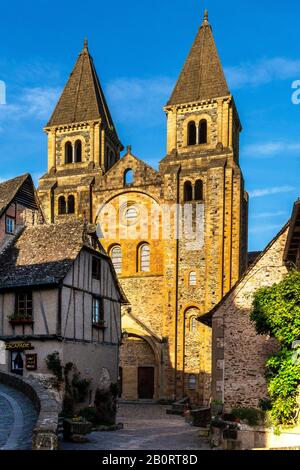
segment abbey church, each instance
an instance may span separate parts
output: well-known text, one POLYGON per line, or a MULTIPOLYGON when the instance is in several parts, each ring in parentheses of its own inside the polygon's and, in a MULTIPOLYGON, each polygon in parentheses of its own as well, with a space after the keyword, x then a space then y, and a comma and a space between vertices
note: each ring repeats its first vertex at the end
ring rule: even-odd
MULTIPOLYGON (((121 285, 129 303, 123 306, 122 321, 123 336, 119 369, 122 398, 126 400, 177 400, 188 395, 197 404, 207 404, 210 398, 211 376, 211 328, 198 320, 220 302, 246 270, 248 199, 239 162, 239 136, 242 128, 234 101, 227 84, 217 50, 207 12, 204 18, 171 96, 164 108, 167 120, 166 133, 166 155, 161 159, 158 172, 134 155, 129 145, 125 152, 111 115, 86 41, 62 94, 45 129, 48 136, 48 171, 39 181, 38 195, 48 223, 83 220, 101 227, 101 243, 110 255, 121 285), (177 209, 188 206, 192 209, 193 225, 202 224, 204 240, 202 245, 194 245, 184 236, 164 237, 163 220, 159 216, 156 237, 149 231, 153 210, 160 213, 162 207, 176 208, 180 218, 184 212, 177 209), (113 207, 118 215, 113 228, 107 222, 106 207, 113 207), (124 228, 134 229, 136 236, 124 237, 124 228)), ((176 216, 170 218, 171 229, 177 223, 176 216)))

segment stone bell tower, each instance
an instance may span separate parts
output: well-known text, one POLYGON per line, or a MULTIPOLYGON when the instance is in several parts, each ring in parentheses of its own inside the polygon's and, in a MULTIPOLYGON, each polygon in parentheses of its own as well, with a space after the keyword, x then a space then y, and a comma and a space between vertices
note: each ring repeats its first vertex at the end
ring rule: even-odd
POLYGON ((92 187, 120 158, 120 153, 123 147, 118 137, 92 58, 89 52, 86 39, 73 70, 51 117, 45 128, 48 138, 48 172, 40 179, 39 196, 48 221, 57 222, 68 217, 80 218, 84 217, 93 222, 92 187))
MULTIPOLYGON (((239 279, 246 266, 247 244, 247 214, 248 198, 244 188, 244 180, 239 164, 239 135, 242 128, 234 101, 227 84, 208 18, 209 13, 205 12, 204 18, 168 103, 164 108, 167 118, 167 154, 160 164, 160 172, 164 177, 164 192, 165 200, 171 203, 177 202, 183 211, 189 206, 193 212, 193 225, 201 228, 203 235, 203 243, 194 249, 185 234, 177 241, 177 246, 172 251, 177 253, 172 265, 174 270, 170 276, 168 290, 176 293, 168 304, 168 316, 172 319, 168 335, 173 366, 175 370, 176 397, 181 397, 191 393, 191 389, 199 387, 203 401, 207 402, 210 391, 211 357, 211 330, 204 326, 194 327, 194 320, 212 309, 239 279), (172 279, 176 279, 175 287, 172 279)), ((172 249, 167 245, 166 253, 172 249)))

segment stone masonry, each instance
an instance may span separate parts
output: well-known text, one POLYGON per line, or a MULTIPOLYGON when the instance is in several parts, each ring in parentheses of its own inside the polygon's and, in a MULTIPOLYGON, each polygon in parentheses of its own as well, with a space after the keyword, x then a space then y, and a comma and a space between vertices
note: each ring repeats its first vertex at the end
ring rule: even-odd
POLYGON ((239 163, 239 136, 241 126, 233 98, 228 89, 207 15, 204 19, 173 93, 164 110, 167 116, 167 155, 161 160, 158 172, 135 156, 129 146, 125 155, 120 159, 121 145, 112 120, 86 42, 63 93, 45 130, 48 135, 48 172, 41 178, 38 193, 47 220, 58 223, 67 219, 77 218, 99 223, 103 245, 110 255, 118 248, 118 277, 130 304, 123 309, 122 326, 125 337, 121 358, 123 399, 139 399, 139 373, 142 368, 153 367, 154 374, 154 399, 174 400, 189 395, 196 403, 205 404, 210 401, 211 355, 211 329, 204 325, 194 325, 195 319, 213 308, 238 280, 246 268, 247 238, 247 196, 239 163), (203 244, 193 246, 186 234, 179 239, 175 235, 178 228, 177 222, 184 222, 184 211, 176 218, 177 211, 183 211, 188 205, 193 211, 192 228, 203 227, 203 244), (67 149, 75 149, 79 141, 82 148, 80 161, 67 162, 67 149), (68 201, 69 196, 75 196, 75 212, 60 211, 59 200, 68 201), (144 244, 149 248, 149 269, 141 269, 141 248, 144 244), (205 142, 200 142, 197 136, 202 122, 206 129, 205 142), (171 210, 169 225, 162 214, 163 205, 171 210), (153 213, 158 213, 158 218, 154 225, 156 237, 149 230, 154 218, 153 213), (190 142, 190 125, 195 127, 195 142, 190 142), (133 219, 126 220, 128 208, 135 214, 133 219), (108 207, 118 216, 110 221, 108 207), (164 231, 167 224, 173 236, 166 237, 164 231), (129 183, 126 179, 129 171, 134 177, 129 183), (187 194, 186 187, 191 187, 191 194, 187 194), (131 231, 131 237, 126 236, 126 231, 131 231))

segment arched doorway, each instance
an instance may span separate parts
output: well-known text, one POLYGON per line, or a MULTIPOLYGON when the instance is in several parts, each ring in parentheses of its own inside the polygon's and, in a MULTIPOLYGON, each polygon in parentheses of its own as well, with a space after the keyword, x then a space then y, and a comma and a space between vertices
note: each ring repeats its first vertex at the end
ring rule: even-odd
POLYGON ((123 338, 123 343, 120 350, 120 366, 122 369, 122 400, 151 400, 157 398, 157 389, 156 385, 157 377, 157 365, 154 351, 148 339, 134 334, 128 334, 127 338, 123 338))

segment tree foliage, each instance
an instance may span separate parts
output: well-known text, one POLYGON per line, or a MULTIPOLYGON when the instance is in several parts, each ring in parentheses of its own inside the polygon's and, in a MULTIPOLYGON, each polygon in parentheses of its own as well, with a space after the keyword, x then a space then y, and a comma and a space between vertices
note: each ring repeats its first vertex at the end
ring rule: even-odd
POLYGON ((266 376, 268 383, 268 389, 272 405, 271 414, 276 425, 294 425, 297 418, 300 377, 300 362, 293 348, 295 342, 300 340, 300 272, 291 272, 278 284, 268 287, 259 289, 255 294, 251 316, 251 320, 255 322, 257 333, 263 335, 269 334, 279 342, 280 346, 279 352, 270 357, 266 364, 266 376))

